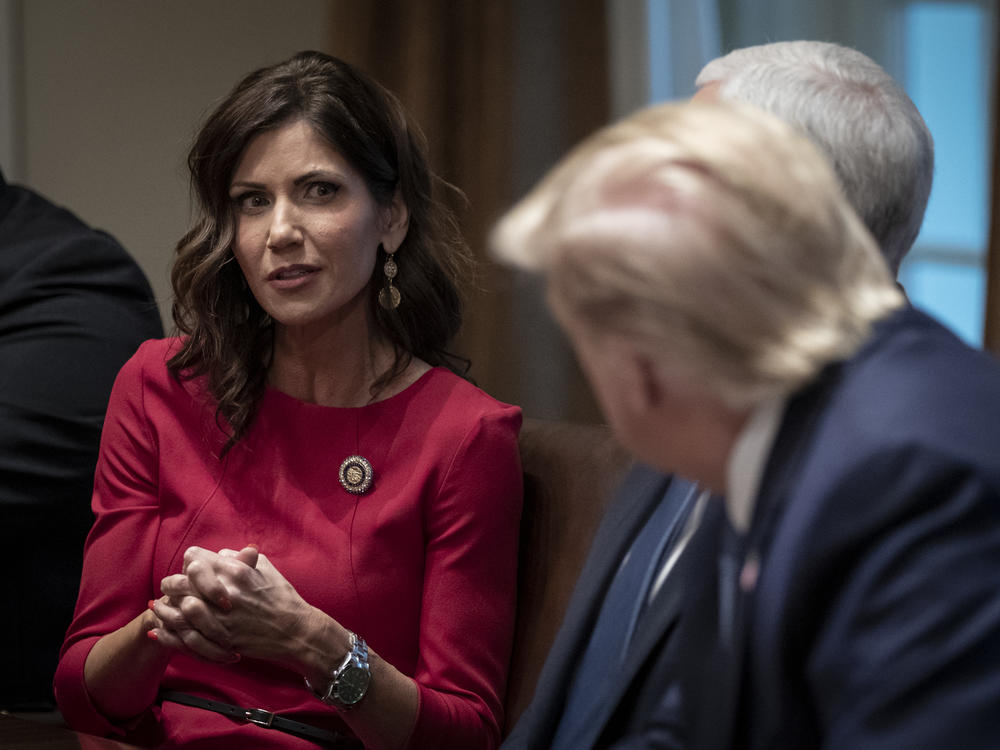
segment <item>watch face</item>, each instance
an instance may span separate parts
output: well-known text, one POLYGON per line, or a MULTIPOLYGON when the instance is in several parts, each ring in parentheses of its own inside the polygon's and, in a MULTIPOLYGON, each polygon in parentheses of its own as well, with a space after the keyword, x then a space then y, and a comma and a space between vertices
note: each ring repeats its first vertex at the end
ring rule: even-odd
POLYGON ((343 669, 338 677, 336 693, 338 700, 347 705, 355 704, 363 698, 367 690, 370 679, 370 671, 355 664, 351 664, 343 669))

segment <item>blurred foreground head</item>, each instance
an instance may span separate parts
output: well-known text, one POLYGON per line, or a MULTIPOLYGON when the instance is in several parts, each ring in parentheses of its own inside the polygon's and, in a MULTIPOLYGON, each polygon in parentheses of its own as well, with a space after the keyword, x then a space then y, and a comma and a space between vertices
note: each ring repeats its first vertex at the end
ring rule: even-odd
POLYGON ((550 305, 571 337, 606 412, 633 360, 679 392, 700 393, 737 412, 746 412, 766 399, 787 394, 813 379, 826 364, 850 356, 868 336, 872 323, 903 303, 876 244, 845 199, 827 160, 794 128, 756 108, 721 102, 692 102, 647 108, 594 134, 558 163, 496 226, 491 238, 493 252, 501 261, 545 275, 550 305))

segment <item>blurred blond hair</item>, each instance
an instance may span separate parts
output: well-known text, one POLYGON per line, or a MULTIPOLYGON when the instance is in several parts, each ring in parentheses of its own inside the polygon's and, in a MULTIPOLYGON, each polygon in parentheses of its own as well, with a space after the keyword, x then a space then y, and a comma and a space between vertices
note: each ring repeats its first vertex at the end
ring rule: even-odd
POLYGON ((630 337, 671 373, 702 386, 734 408, 751 407, 766 398, 788 393, 814 378, 826 364, 851 355, 867 337, 872 323, 904 302, 873 239, 849 206, 827 161, 803 136, 773 116, 741 104, 688 102, 647 108, 594 134, 563 159, 542 181, 501 219, 491 235, 491 249, 501 261, 546 275, 552 307, 597 330, 630 337))

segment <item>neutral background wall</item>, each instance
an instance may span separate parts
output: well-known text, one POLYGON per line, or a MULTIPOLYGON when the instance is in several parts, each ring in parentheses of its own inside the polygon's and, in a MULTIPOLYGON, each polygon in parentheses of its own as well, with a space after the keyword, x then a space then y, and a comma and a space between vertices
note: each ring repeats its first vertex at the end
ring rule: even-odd
MULTIPOLYGON (((310 47, 346 57, 395 90, 427 130, 434 166, 468 193, 471 208, 461 218, 469 241, 482 259, 489 222, 581 136, 652 96, 686 96, 699 64, 723 49, 708 49, 727 37, 709 24, 696 34, 697 10, 716 6, 716 0, 647 3, 643 0, 301 0, 287 3, 257 0, 0 0, 0 163, 8 179, 25 183, 118 237, 138 259, 154 287, 169 331, 169 269, 175 244, 190 222, 185 160, 188 145, 204 115, 244 73, 310 47), (657 61, 660 82, 645 73, 652 52, 646 34, 648 9, 670 7, 670 15, 655 19, 658 35, 668 34, 670 59, 657 61)), ((537 282, 485 264, 481 280, 469 290, 466 323, 455 347, 473 360, 472 377, 496 397, 522 405, 528 415, 590 422, 601 419, 564 339, 549 319, 537 282)), ((879 58, 894 59, 893 49, 877 50, 874 31, 866 32, 866 0, 826 0, 804 14, 796 0, 717 0, 723 32, 735 44, 757 43, 772 38, 842 38, 879 58), (736 38, 733 24, 749 36, 736 38)), ((1000 293, 993 291, 994 348, 1000 339, 1000 293)))
POLYGON ((133 0, 5 0, 0 8, 0 23, 4 24, 5 85, 23 98, 21 108, 0 101, 8 121, 7 153, 0 152, 0 162, 9 181, 22 182, 71 209, 89 223, 113 233, 134 255, 145 271, 160 301, 165 321, 169 316, 169 267, 175 243, 188 226, 189 206, 185 159, 188 146, 201 119, 243 74, 308 47, 330 52, 330 5, 324 0, 296 0, 291 4, 266 0, 172 0, 168 2, 137 2, 133 0))
POLYGON ((480 275, 467 290, 467 315, 455 349, 472 360, 471 377, 497 398, 522 405, 529 416, 595 421, 601 419, 564 339, 549 318, 538 285, 486 262, 485 233, 494 218, 576 140, 605 122, 609 116, 605 0, 477 0, 475 4, 448 0, 183 0, 0 0, 0 163, 9 181, 24 183, 77 213, 84 221, 113 233, 136 257, 154 288, 167 331, 171 331, 169 270, 175 244, 189 225, 190 211, 185 160, 190 141, 207 112, 245 73, 309 48, 344 56, 396 91, 427 132, 434 167, 468 193, 470 207, 460 216, 468 241, 483 262, 480 275))

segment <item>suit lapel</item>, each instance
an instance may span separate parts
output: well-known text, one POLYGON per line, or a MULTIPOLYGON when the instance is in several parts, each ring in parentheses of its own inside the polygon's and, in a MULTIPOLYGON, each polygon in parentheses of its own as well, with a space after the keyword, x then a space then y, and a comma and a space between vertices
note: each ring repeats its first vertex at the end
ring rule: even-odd
MULTIPOLYGON (((675 578, 675 571, 670 573, 661 590, 650 604, 648 609, 642 616, 630 643, 625 661, 615 680, 614 690, 607 695, 600 715, 594 717, 592 739, 596 741, 603 733, 614 716, 621 709, 631 714, 635 707, 625 700, 625 696, 633 687, 638 675, 676 625, 680 614, 683 588, 675 578)), ((642 523, 646 522, 657 504, 664 500, 664 495, 668 488, 668 482, 663 481, 658 484, 644 503, 646 512, 642 515, 642 523)), ((634 527, 629 537, 629 542, 619 551, 618 560, 625 554, 638 532, 641 524, 634 527)), ((675 505, 675 513, 680 512, 682 507, 681 497, 669 500, 675 505)), ((677 482, 683 482, 685 490, 690 486, 685 480, 673 479, 677 482)), ((682 525, 688 520, 686 515, 677 521, 682 525)), ((615 573, 616 564, 611 571, 611 575, 615 573)), ((623 622, 623 636, 626 628, 623 622)), ((591 747, 592 743, 583 746, 591 747)))
POLYGON ((683 644, 690 655, 685 660, 685 685, 698 684, 698 689, 687 693, 694 696, 689 711, 695 715, 692 746, 709 750, 725 750, 744 743, 748 734, 741 721, 754 719, 745 702, 755 695, 751 686, 748 693, 749 650, 752 639, 754 588, 742 590, 739 584, 743 564, 751 554, 761 566, 765 565, 767 547, 789 496, 803 458, 808 453, 810 440, 826 400, 842 368, 836 364, 830 366, 810 385, 790 399, 758 490, 752 525, 745 540, 737 540, 723 513, 716 521, 714 533, 706 537, 699 566, 714 571, 714 582, 704 581, 713 591, 693 595, 699 602, 690 615, 691 627, 685 626, 684 633, 691 636, 683 644), (720 627, 729 627, 729 647, 721 645, 720 627), (723 624, 720 620, 726 607, 731 614, 731 623, 723 624))
POLYGON ((748 705, 748 700, 766 701, 768 696, 759 694, 754 688, 753 638, 757 581, 762 573, 773 537, 790 501, 803 464, 812 450, 811 445, 827 403, 844 373, 844 363, 835 363, 826 367, 817 378, 789 402, 783 424, 770 455, 758 494, 753 523, 746 541, 746 554, 755 557, 760 567, 755 576, 755 587, 747 591, 739 591, 738 645, 742 656, 734 685, 734 696, 732 702, 733 719, 729 726, 740 729, 743 734, 747 734, 748 722, 759 722, 778 715, 774 712, 762 714, 748 705))
MULTIPOLYGON (((608 587, 624 555, 663 494, 670 480, 662 474, 648 467, 637 465, 629 472, 601 521, 552 646, 540 675, 532 702, 512 733, 511 740, 525 735, 526 747, 548 747, 562 713, 568 688, 579 658, 586 646, 608 587)), ((522 747, 521 743, 511 743, 516 747, 522 747)))
MULTIPOLYGON (((640 669, 644 665, 651 654, 660 644, 663 638, 676 624, 680 614, 683 588, 682 576, 677 575, 677 568, 681 566, 679 559, 668 575, 661 589, 650 603, 648 609, 642 616, 632 637, 624 667, 620 686, 622 695, 640 669)), ((683 516, 677 519, 678 527, 674 533, 672 547, 680 541, 683 531, 683 526, 687 523, 691 510, 691 505, 683 516)), ((678 503, 675 512, 680 513, 683 506, 678 503)), ((692 496, 689 501, 696 502, 696 496, 692 496)), ((692 492, 701 492, 692 487, 692 492)))
POLYGON ((669 479, 651 469, 641 466, 629 472, 612 506, 600 525, 570 601, 555 643, 561 647, 557 655, 554 648, 548 661, 553 661, 555 657, 563 657, 558 665, 561 676, 571 672, 589 637, 608 588, 622 559, 664 492, 669 479))

